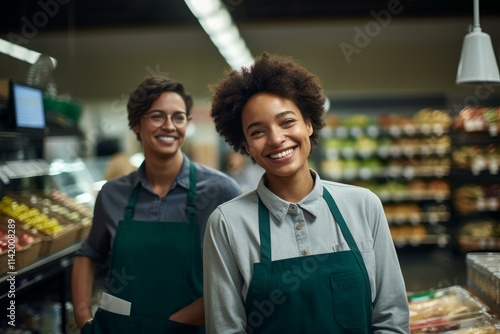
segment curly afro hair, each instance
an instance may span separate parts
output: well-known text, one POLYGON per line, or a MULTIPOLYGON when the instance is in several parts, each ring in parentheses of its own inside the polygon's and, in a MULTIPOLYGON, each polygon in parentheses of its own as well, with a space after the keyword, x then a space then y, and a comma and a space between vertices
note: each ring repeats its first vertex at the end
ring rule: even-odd
POLYGON ((314 130, 310 138, 312 146, 317 144, 320 129, 324 126, 325 99, 319 78, 314 75, 290 57, 273 55, 266 52, 255 60, 254 64, 249 68, 243 68, 239 71, 234 70, 226 73, 224 78, 210 87, 213 94, 212 99, 211 115, 217 131, 234 150, 243 154, 248 154, 244 148, 245 138, 241 123, 241 113, 246 102, 255 94, 261 92, 271 93, 293 101, 301 112, 305 121, 310 121, 314 130))

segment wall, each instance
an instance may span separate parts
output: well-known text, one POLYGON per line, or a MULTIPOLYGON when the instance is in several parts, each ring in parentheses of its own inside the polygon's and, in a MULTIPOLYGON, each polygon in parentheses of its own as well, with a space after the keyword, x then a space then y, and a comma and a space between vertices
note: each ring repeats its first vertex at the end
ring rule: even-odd
MULTIPOLYGON (((446 93, 460 96, 477 95, 474 87, 457 87, 454 82, 463 38, 473 17, 417 19, 400 19, 397 15, 377 17, 373 14, 367 14, 366 19, 346 21, 328 21, 276 23, 257 23, 240 25, 241 32, 253 54, 257 55, 265 51, 293 56, 321 78, 326 92, 332 99, 336 96, 423 94, 446 93), (354 52, 347 57, 342 51, 341 46, 349 45, 354 52)), ((197 106, 201 108, 199 120, 195 118, 193 123, 211 121, 208 117, 210 92, 207 85, 217 81, 228 66, 199 26, 185 26, 169 27, 156 26, 137 29, 90 30, 58 32, 45 32, 42 28, 27 46, 38 51, 48 53, 58 59, 59 63, 54 73, 59 93, 68 95, 84 104, 84 114, 82 125, 84 130, 98 133, 105 131, 106 121, 112 120, 112 131, 121 134, 128 150, 137 150, 137 145, 129 135, 124 135, 128 130, 124 113, 127 94, 147 75, 155 73, 167 75, 184 83, 195 98, 197 106)), ((0 54, 0 77, 25 79, 29 66, 0 54)), ((500 19, 496 17, 487 17, 480 20, 483 31, 490 34, 498 57, 500 41, 500 19)), ((211 127, 200 127, 197 133, 202 139, 217 136, 211 127)), ((495 88, 493 94, 497 94, 500 88, 495 88)))

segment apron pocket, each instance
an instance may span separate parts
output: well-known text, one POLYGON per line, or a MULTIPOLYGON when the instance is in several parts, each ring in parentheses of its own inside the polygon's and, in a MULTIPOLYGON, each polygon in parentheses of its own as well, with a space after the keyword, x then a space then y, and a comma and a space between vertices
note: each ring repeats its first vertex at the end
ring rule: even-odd
POLYGON ((96 312, 92 324, 92 333, 94 334, 133 333, 139 333, 140 325, 140 318, 113 313, 99 308, 96 312))
POLYGON ((334 275, 330 275, 330 283, 332 292, 333 314, 336 321, 345 329, 361 329, 361 332, 367 331, 368 326, 371 322, 367 313, 367 303, 371 306, 371 300, 367 299, 368 294, 366 290, 366 284, 362 271, 356 271, 334 275))
POLYGON ((86 323, 82 328, 80 333, 83 334, 92 334, 93 332, 92 328, 92 324, 90 323, 86 323))

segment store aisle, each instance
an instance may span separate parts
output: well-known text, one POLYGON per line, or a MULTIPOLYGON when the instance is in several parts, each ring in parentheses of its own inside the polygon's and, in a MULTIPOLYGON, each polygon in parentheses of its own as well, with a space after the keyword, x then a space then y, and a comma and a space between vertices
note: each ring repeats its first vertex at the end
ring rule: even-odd
POLYGON ((464 255, 455 253, 448 249, 437 248, 430 250, 427 249, 406 251, 402 250, 398 251, 398 255, 402 269, 407 291, 414 292, 435 288, 442 288, 454 285, 460 285, 465 287, 467 283, 466 264, 464 255))

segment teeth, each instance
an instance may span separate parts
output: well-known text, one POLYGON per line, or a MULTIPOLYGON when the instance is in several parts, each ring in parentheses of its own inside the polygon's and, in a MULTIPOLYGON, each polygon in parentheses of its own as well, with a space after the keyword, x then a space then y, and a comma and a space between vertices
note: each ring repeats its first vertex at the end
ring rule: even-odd
POLYGON ((294 150, 292 149, 288 149, 288 150, 275 154, 269 156, 274 159, 281 158, 285 157, 286 156, 291 154, 294 150))
POLYGON ((175 138, 173 137, 158 137, 159 140, 171 142, 175 140, 175 138))

